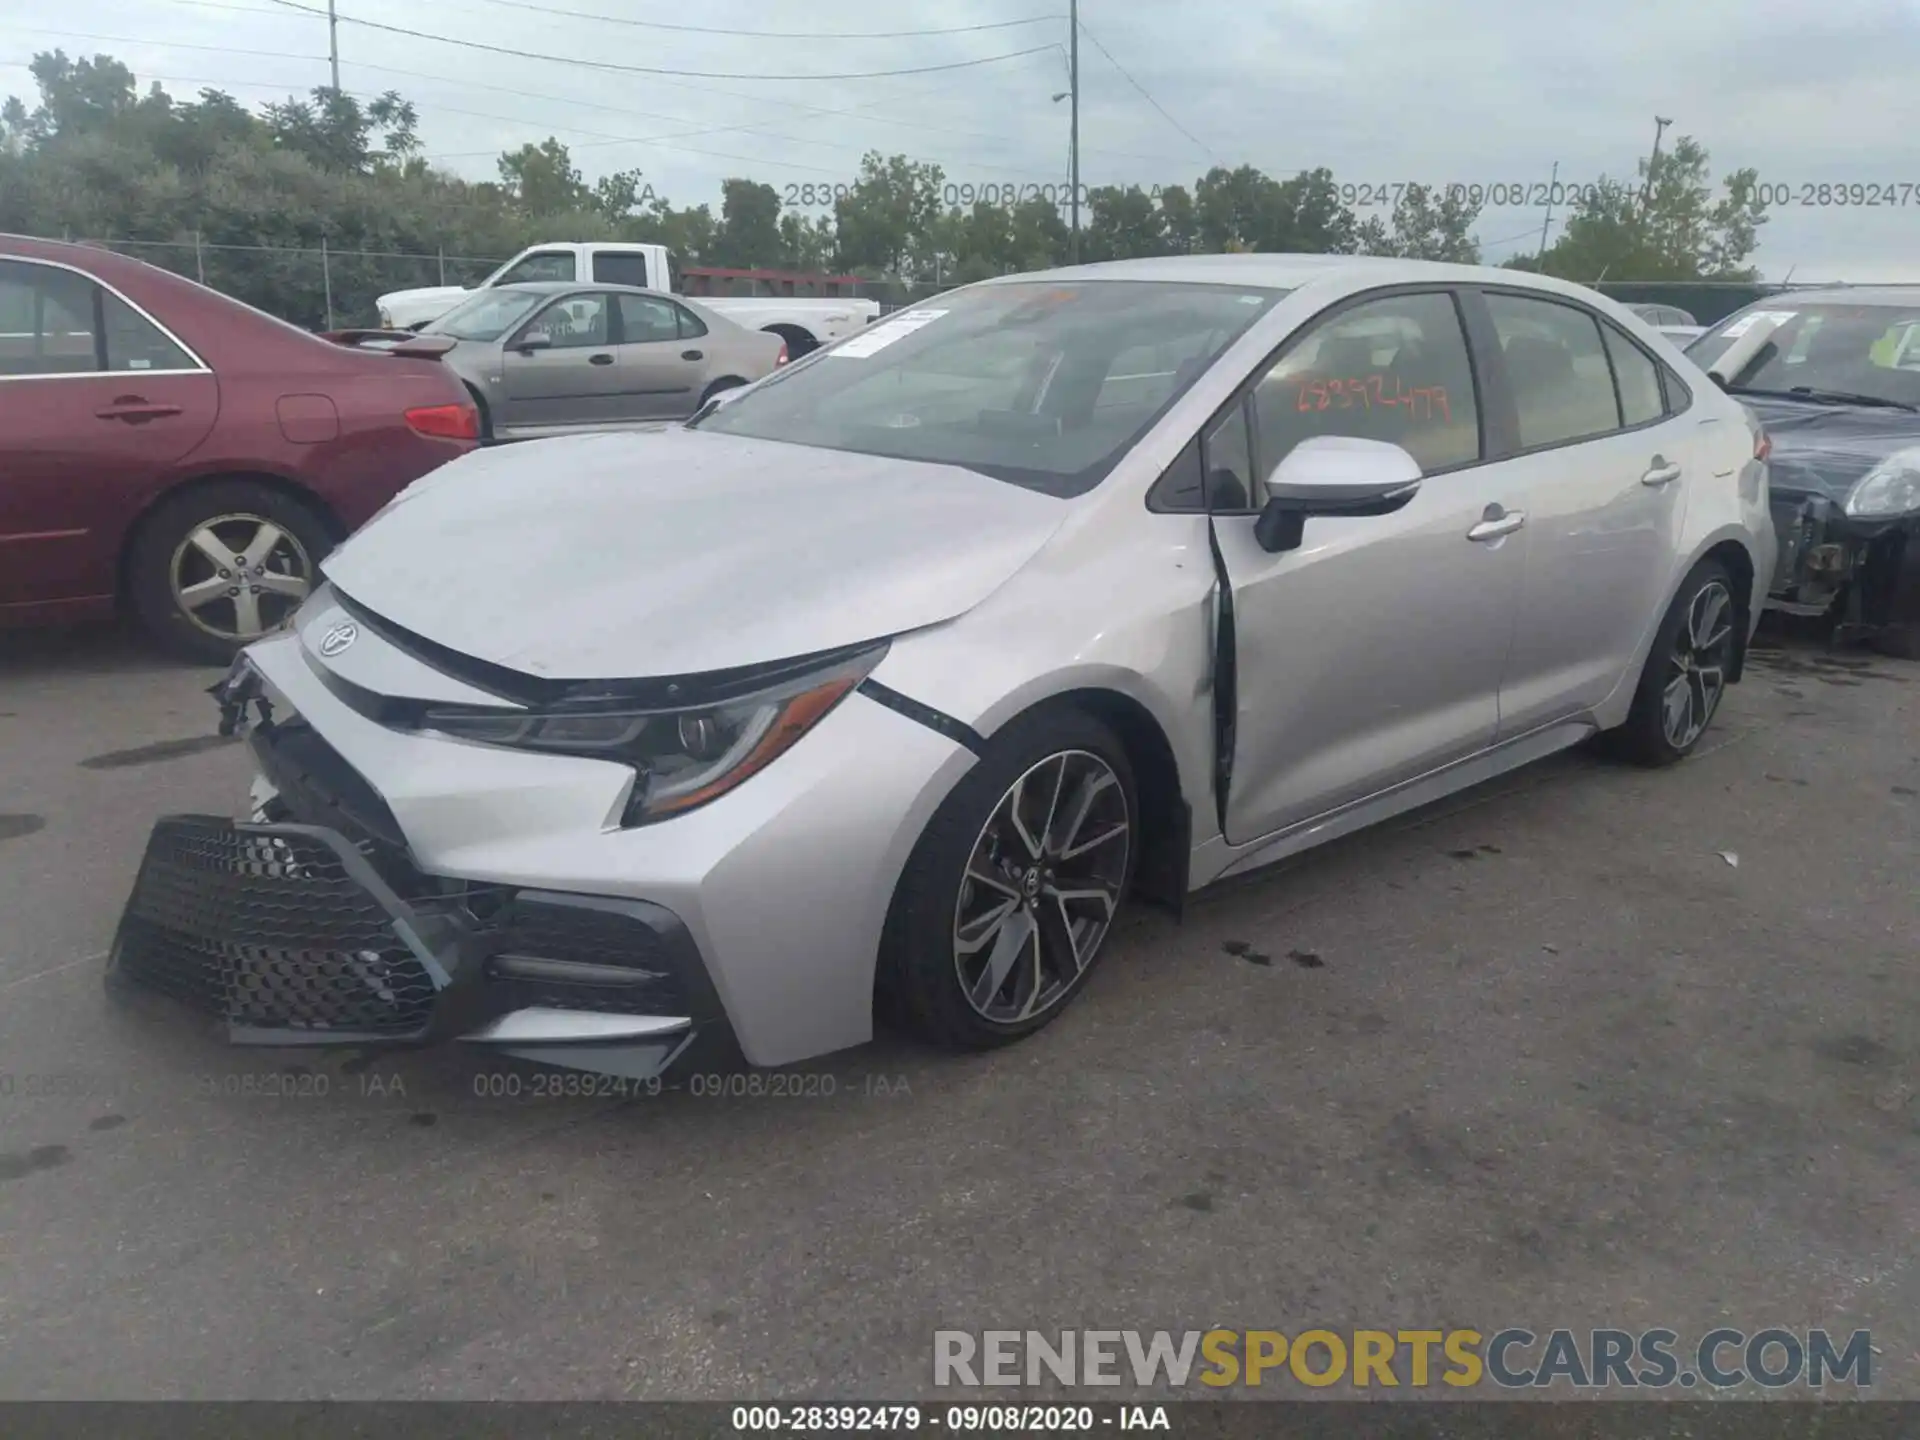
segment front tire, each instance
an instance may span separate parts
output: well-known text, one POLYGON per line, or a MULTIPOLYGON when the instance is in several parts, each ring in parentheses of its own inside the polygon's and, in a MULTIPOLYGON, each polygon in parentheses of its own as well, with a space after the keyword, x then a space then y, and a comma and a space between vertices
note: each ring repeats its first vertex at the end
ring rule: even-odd
POLYGON ((997 737, 936 813, 917 845, 895 895, 882 946, 881 975, 891 1010, 922 1038, 951 1048, 986 1049, 1016 1041, 1052 1022, 1086 981, 1127 893, 1138 854, 1136 787, 1124 746, 1105 724, 1077 710, 1062 707, 1025 716, 997 737))
POLYGON ((311 509, 278 489, 252 481, 230 480, 199 486, 163 500, 143 521, 127 560, 127 599, 134 619, 161 648, 183 660, 210 665, 226 664, 242 647, 282 627, 317 582, 319 564, 334 544, 329 525, 311 509))
POLYGON ((1656 634, 1626 722, 1610 737, 1623 757, 1651 768, 1672 765, 1694 750, 1717 712, 1736 659, 1743 616, 1728 570, 1716 560, 1705 560, 1686 576, 1656 634))

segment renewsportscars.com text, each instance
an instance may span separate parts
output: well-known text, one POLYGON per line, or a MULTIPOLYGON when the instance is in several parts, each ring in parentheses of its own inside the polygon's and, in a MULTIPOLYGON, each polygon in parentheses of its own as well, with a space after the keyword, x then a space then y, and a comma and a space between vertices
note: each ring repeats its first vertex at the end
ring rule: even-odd
POLYGON ((1838 1338, 1825 1329, 1714 1329, 1689 1342, 1673 1329, 1555 1329, 1541 1334, 1517 1326, 1486 1334, 1473 1330, 1259 1330, 1157 1331, 1109 1330, 934 1332, 935 1387, 1065 1386, 1280 1386, 1380 1388, 1468 1387, 1659 1390, 1705 1388, 1871 1386, 1873 1349, 1870 1331, 1857 1330, 1838 1338))

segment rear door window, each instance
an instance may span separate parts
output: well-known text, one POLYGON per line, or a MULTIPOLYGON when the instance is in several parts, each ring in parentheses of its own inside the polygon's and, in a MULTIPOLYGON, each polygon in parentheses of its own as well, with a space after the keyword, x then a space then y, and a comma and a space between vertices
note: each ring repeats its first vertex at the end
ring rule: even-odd
POLYGON ((1502 352, 1517 411, 1520 448, 1531 449, 1596 436, 1621 428, 1621 412, 1597 318, 1576 306, 1510 294, 1488 293, 1485 298, 1502 352))
POLYGON ((1619 394, 1624 425, 1631 427, 1662 418, 1664 410, 1659 369, 1655 362, 1612 325, 1602 327, 1608 356, 1612 363, 1619 394))
POLYGON ((0 376, 45 376, 96 372, 99 367, 93 281, 77 273, 60 267, 0 259, 0 376))
POLYGON ((192 357, 148 320, 114 294, 103 291, 101 296, 104 325, 107 369, 116 372, 133 372, 195 370, 199 368, 192 357))

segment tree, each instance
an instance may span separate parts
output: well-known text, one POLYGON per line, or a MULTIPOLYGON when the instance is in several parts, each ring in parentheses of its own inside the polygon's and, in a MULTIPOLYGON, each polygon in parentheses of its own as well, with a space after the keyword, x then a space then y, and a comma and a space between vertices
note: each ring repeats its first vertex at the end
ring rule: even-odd
POLYGON ((500 177, 523 212, 531 214, 550 214, 591 208, 594 193, 584 184, 580 171, 572 164, 569 148, 552 136, 537 146, 529 143, 500 157, 497 166, 500 177))
POLYGON ((944 173, 938 165, 912 161, 904 155, 885 157, 875 150, 863 156, 861 172, 848 193, 835 201, 835 230, 838 266, 847 270, 870 269, 906 278, 917 262, 930 273, 938 251, 933 232, 942 215, 944 173))
POLYGON ((780 229, 780 199, 772 185, 739 178, 730 178, 722 181, 722 210, 714 249, 720 265, 737 268, 770 268, 779 266, 786 255, 780 229))
POLYGON ((831 220, 824 216, 814 218, 795 212, 787 212, 780 216, 779 233, 783 267, 816 272, 828 269, 834 262, 835 237, 831 220))
POLYGON ((617 223, 626 220, 640 207, 643 199, 651 196, 650 187, 644 187, 643 173, 637 169, 612 172, 594 181, 589 203, 592 209, 609 220, 617 223), (643 186, 647 192, 643 198, 643 186))
POLYGON ((1171 184, 1161 189, 1158 200, 1164 234, 1169 253, 1182 254, 1195 252, 1199 245, 1198 223, 1193 195, 1183 186, 1171 184))
POLYGON ((1146 192, 1136 185, 1125 187, 1098 187, 1089 192, 1087 221, 1082 240, 1082 257, 1091 262, 1168 253, 1167 218, 1146 192))
POLYGON ((1246 251, 1322 253, 1351 253, 1358 241, 1358 228, 1351 210, 1342 203, 1332 172, 1324 168, 1301 172, 1285 182, 1276 181, 1254 167, 1244 165, 1232 171, 1217 166, 1198 180, 1194 195, 1196 249, 1207 252, 1246 251))
POLYGON ((1451 188, 1436 200, 1434 191, 1424 185, 1410 184, 1398 196, 1393 210, 1391 231, 1376 217, 1370 217, 1358 227, 1357 238, 1361 253, 1467 264, 1479 264, 1479 245, 1470 233, 1481 207, 1469 201, 1463 189, 1451 188))
POLYGON ((1743 168, 1725 177, 1725 193, 1716 201, 1709 177, 1709 154, 1691 137, 1681 137, 1654 165, 1643 159, 1637 168, 1641 183, 1634 186, 1604 178, 1575 202, 1563 233, 1539 260, 1543 272, 1592 284, 1603 275, 1614 280, 1753 280, 1758 273, 1746 264, 1757 247, 1759 229, 1765 222, 1764 206, 1756 199, 1757 171, 1743 168))
POLYGON ((624 238, 664 245, 685 263, 710 264, 716 261, 718 223, 707 205, 677 209, 662 197, 654 197, 642 215, 622 226, 624 238))

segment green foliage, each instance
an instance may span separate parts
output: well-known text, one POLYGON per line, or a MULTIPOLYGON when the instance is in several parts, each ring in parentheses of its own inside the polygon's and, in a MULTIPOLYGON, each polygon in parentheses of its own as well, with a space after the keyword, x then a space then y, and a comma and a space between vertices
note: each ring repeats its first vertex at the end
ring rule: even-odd
POLYGON ((1667 154, 1639 163, 1639 185, 1604 179, 1574 206, 1563 233, 1540 259, 1538 268, 1550 274, 1591 284, 1599 278, 1646 280, 1753 280, 1758 272, 1747 263, 1757 247, 1759 227, 1765 223, 1764 207, 1755 199, 1757 172, 1746 168, 1725 177, 1725 193, 1716 200, 1709 176, 1709 154, 1691 137, 1681 137, 1667 154))
POLYGON ((780 227, 780 203, 778 192, 769 184, 731 177, 723 182, 720 226, 714 240, 714 263, 733 268, 779 268, 788 257, 780 227))
POLYGON ((939 251, 934 231, 942 217, 943 170, 937 165, 912 161, 904 156, 884 157, 877 151, 864 154, 860 174, 848 193, 835 201, 836 264, 847 271, 875 271, 906 277, 924 270, 931 277, 939 251))
POLYGON ((1376 217, 1371 217, 1358 227, 1358 249, 1364 254, 1478 265, 1480 258, 1479 246, 1471 231, 1481 209, 1456 189, 1437 198, 1429 187, 1411 183, 1401 191, 1395 203, 1390 228, 1376 217))

